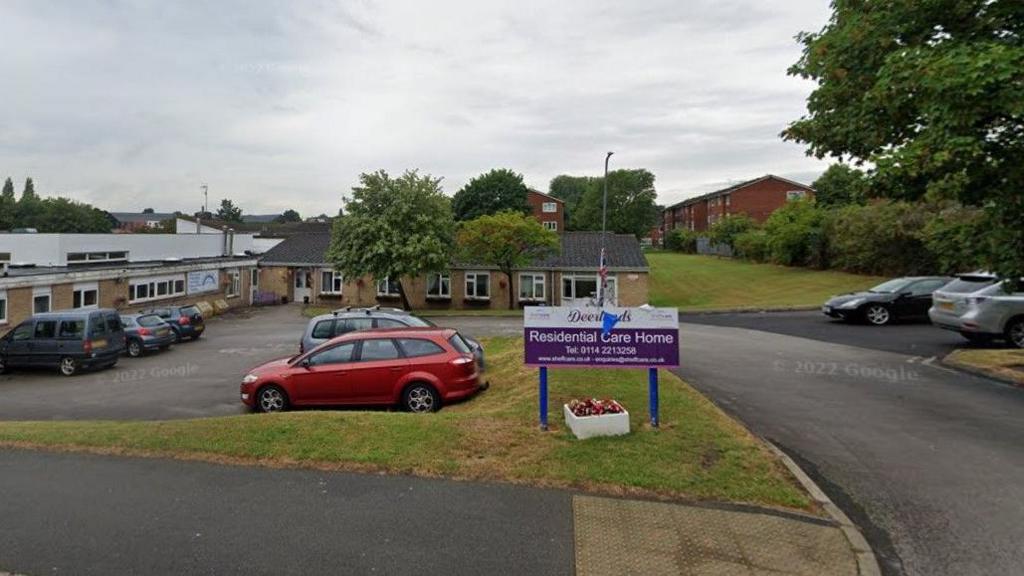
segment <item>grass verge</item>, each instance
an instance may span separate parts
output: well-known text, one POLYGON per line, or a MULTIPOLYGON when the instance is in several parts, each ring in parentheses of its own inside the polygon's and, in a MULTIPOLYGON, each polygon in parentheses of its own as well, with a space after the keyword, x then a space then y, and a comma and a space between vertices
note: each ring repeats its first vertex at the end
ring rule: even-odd
POLYGON ((946 356, 943 362, 952 365, 981 372, 1005 381, 1024 387, 1024 350, 1010 349, 959 349, 946 356))
POLYGON ((538 431, 536 409, 536 370, 522 365, 522 339, 497 337, 484 342, 488 348, 490 389, 475 398, 427 416, 383 411, 304 411, 273 415, 254 415, 160 422, 0 422, 0 444, 6 445, 177 457, 280 466, 302 466, 439 476, 575 488, 606 493, 739 502, 812 511, 811 501, 764 445, 697 392, 669 372, 663 372, 661 392, 662 426, 656 431, 646 424, 646 371, 637 370, 560 369, 551 371, 550 433, 538 431), (561 404, 577 396, 616 397, 629 409, 633 433, 628 436, 577 441, 562 424, 561 404))
POLYGON ((865 289, 882 282, 884 278, 829 271, 755 263, 725 258, 667 252, 648 252, 646 256, 651 267, 650 298, 652 304, 658 306, 675 306, 682 310, 699 311, 733 309, 757 309, 820 306, 830 295, 865 289))

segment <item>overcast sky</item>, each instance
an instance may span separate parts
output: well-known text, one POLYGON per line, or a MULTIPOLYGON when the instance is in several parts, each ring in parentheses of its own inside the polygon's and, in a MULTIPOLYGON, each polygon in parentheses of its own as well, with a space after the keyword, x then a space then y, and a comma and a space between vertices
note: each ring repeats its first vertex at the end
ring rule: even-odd
POLYGON ((822 27, 828 16, 827 0, 705 0, 415 1, 149 2, 4 0, 0 5, 4 44, 0 65, 0 177, 34 178, 42 195, 66 195, 111 210, 196 211, 202 203, 201 184, 209 184, 211 205, 229 196, 248 213, 271 213, 294 207, 304 215, 335 212, 361 172, 383 169, 397 173, 411 167, 442 177, 450 195, 474 175, 499 166, 522 172, 528 185, 544 191, 558 173, 599 175, 606 150, 615 150, 612 168, 643 167, 655 172, 660 202, 667 204, 730 182, 773 173, 810 183, 826 164, 805 157, 801 146, 780 141, 777 133, 802 113, 811 85, 784 73, 800 54, 793 35, 822 27))

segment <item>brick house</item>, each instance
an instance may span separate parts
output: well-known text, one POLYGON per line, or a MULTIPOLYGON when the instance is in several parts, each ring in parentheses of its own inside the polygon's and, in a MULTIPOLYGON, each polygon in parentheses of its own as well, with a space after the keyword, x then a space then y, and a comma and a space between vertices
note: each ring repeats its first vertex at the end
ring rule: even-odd
MULTIPOLYGON (((510 286, 505 274, 492 267, 454 262, 446 272, 404 279, 402 283, 412 308, 419 309, 507 309, 511 289, 516 304, 579 305, 587 302, 597 291, 597 272, 601 243, 601 232, 565 232, 560 234, 561 250, 555 255, 515 271, 510 286)), ((349 278, 334 270, 325 255, 330 242, 330 233, 293 235, 260 257, 260 290, 273 292, 278 299, 282 296, 294 301, 334 307, 383 305, 398 306, 401 302, 395 279, 349 278)), ((647 303, 649 267, 635 236, 608 233, 606 238, 609 275, 609 292, 611 301, 623 306, 637 306, 647 303)))
POLYGON ((545 228, 559 233, 565 231, 565 219, 564 202, 557 198, 540 192, 531 188, 528 192, 527 199, 532 211, 532 215, 543 224, 545 228))
POLYGON ((662 234, 678 228, 701 232, 708 230, 710 226, 727 215, 746 214, 759 223, 763 223, 769 215, 788 201, 796 198, 813 197, 815 192, 810 186, 770 174, 759 178, 743 182, 666 207, 662 214, 662 234))

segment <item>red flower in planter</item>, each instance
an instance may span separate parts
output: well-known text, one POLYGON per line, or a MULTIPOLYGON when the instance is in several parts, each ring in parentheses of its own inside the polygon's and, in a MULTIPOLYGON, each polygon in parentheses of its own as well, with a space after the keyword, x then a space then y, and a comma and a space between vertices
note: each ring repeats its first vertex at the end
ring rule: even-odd
POLYGON ((624 408, 616 401, 611 399, 599 400, 594 397, 589 399, 573 399, 568 404, 570 410, 576 417, 595 416, 609 414, 616 414, 625 412, 624 408))

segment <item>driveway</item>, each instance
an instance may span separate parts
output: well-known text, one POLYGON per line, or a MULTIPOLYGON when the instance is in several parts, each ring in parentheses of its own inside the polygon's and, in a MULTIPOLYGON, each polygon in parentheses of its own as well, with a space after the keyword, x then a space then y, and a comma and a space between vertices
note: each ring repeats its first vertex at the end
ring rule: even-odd
POLYGON ((123 357, 114 368, 67 377, 60 376, 56 371, 18 370, 0 376, 0 419, 14 420, 85 419, 170 419, 237 414, 245 412, 238 398, 240 380, 250 368, 262 362, 294 354, 307 321, 296 304, 238 311, 208 320, 206 334, 198 341, 187 341, 172 347, 169 351, 136 358, 123 357))

